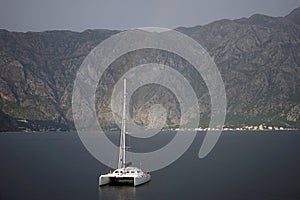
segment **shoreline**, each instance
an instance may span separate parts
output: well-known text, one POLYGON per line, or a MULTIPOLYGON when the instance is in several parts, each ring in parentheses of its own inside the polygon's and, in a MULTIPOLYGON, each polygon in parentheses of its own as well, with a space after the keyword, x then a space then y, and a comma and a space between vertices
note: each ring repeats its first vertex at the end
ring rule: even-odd
MULTIPOLYGON (((229 132, 270 132, 270 131, 274 132, 293 131, 300 131, 300 129, 294 128, 292 128, 287 129, 273 130, 268 129, 258 130, 244 130, 236 129, 224 130, 219 129, 209 130, 183 130, 185 129, 177 130, 162 130, 159 132, 169 132, 173 131, 180 132, 190 132, 194 131, 202 133, 205 132, 209 131, 212 132, 216 131, 229 132)), ((77 135, 77 131, 75 130, 71 130, 69 131, 6 131, 0 132, 0 134, 18 134, 22 133, 35 134, 40 134, 59 133, 76 133, 77 135)), ((109 131, 109 133, 115 132, 117 131, 109 131)), ((152 131, 150 130, 145 130, 148 131, 152 131)))

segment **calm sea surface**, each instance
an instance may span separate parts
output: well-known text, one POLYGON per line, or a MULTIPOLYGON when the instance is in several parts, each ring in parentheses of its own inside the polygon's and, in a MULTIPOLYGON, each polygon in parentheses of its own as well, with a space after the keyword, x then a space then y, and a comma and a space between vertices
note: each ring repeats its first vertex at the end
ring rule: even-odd
MULTIPOLYGON (((136 188, 128 186, 110 186, 98 187, 98 176, 109 169, 91 156, 84 147, 76 133, 0 133, 0 200, 29 199, 56 199, 75 199, 95 200, 100 199, 139 199, 143 200, 164 199, 268 199, 285 199, 300 199, 300 131, 260 132, 223 132, 217 144, 211 153, 205 159, 198 159, 198 152, 205 133, 198 133, 192 145, 182 157, 169 166, 161 170, 151 173, 152 181, 136 188)), ((136 149, 143 146, 151 148, 163 146, 167 142, 172 139, 174 133, 167 133, 150 140, 144 145, 143 140, 139 140, 136 149)))

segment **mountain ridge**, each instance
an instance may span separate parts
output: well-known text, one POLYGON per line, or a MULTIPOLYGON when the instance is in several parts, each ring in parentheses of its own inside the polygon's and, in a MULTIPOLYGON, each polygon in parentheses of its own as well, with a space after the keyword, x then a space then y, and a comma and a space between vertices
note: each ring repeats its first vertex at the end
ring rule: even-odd
MULTIPOLYGON (((233 20, 222 19, 205 25, 190 27, 180 27, 175 30, 186 34, 204 46, 210 54, 214 58, 224 80, 228 102, 227 126, 238 126, 246 124, 256 125, 264 123, 289 127, 299 127, 300 99, 299 95, 300 91, 300 30, 299 19, 300 7, 284 17, 273 17, 257 14, 250 17, 233 20)), ((10 32, 1 28, 0 33, 0 89, 0 120, 3 125, 2 131, 17 130, 21 127, 32 130, 33 125, 42 121, 47 121, 47 127, 40 126, 46 130, 54 128, 65 130, 75 128, 72 121, 71 98, 72 90, 76 72, 84 58, 97 44, 120 31, 103 29, 87 30, 80 32, 66 31, 20 32, 10 32), (21 118, 33 122, 24 124, 21 118), (56 125, 51 126, 51 122, 56 125)), ((147 124, 146 110, 135 114, 136 120, 147 124)), ((207 97, 205 99, 201 108, 208 121, 209 115, 207 97)), ((158 96, 162 94, 158 92, 154 94, 158 96)), ((137 104, 143 104, 140 100, 137 104)), ((136 105, 139 109, 141 105, 136 105)), ((113 119, 103 119, 109 121, 113 119)))

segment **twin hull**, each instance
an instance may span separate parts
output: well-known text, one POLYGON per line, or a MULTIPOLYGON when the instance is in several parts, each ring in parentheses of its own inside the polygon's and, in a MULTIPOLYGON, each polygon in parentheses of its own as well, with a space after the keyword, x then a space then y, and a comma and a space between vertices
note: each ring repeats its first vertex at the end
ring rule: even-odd
POLYGON ((101 175, 99 178, 99 185, 102 186, 108 184, 113 184, 117 185, 122 184, 127 184, 131 185, 136 186, 143 184, 150 181, 151 179, 151 175, 147 173, 142 172, 142 174, 134 175, 122 174, 118 174, 114 172, 115 173, 104 174, 106 175, 101 175))

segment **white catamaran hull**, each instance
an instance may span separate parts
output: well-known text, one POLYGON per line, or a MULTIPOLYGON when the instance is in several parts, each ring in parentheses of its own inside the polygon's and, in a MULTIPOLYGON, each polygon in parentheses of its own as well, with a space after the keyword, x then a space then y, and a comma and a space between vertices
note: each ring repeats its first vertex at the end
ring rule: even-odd
POLYGON ((131 185, 136 186, 141 185, 150 181, 151 180, 151 176, 150 175, 142 177, 117 177, 113 176, 101 175, 99 178, 99 186, 103 186, 104 185, 117 183, 122 184, 133 184, 131 185))
POLYGON ((151 175, 148 173, 146 173, 137 168, 133 167, 128 167, 124 169, 117 169, 112 173, 105 174, 100 176, 99 179, 99 185, 101 186, 109 184, 130 184, 134 186, 137 186, 145 183, 150 181, 151 179, 151 175))
POLYGON ((135 177, 134 180, 134 186, 137 186, 145 183, 150 181, 151 180, 151 176, 149 175, 147 176, 139 177, 135 177))

